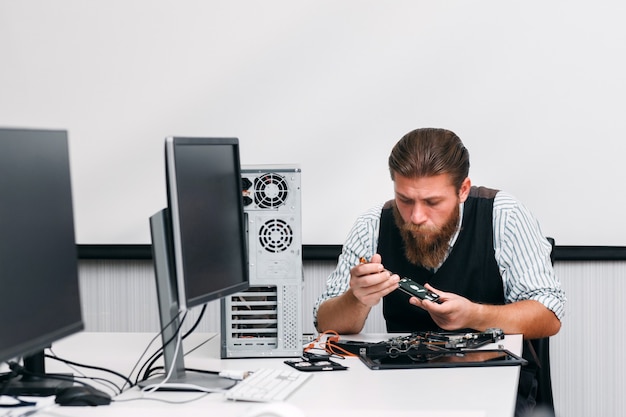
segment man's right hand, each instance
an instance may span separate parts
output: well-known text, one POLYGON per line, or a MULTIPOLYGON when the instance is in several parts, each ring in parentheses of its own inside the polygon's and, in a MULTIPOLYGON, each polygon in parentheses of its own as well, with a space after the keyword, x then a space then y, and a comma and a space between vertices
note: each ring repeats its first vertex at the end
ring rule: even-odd
POLYGON ((393 274, 385 269, 381 262, 382 260, 380 254, 375 254, 369 262, 358 264, 350 270, 350 288, 353 295, 357 300, 368 307, 372 307, 378 304, 383 297, 398 288, 398 283, 400 278, 397 274, 393 274))

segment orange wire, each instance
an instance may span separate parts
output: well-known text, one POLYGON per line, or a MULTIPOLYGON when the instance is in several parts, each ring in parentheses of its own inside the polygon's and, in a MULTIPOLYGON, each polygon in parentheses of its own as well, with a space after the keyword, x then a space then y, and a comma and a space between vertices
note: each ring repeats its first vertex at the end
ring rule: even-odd
POLYGON ((340 336, 335 330, 329 330, 322 333, 308 345, 304 349, 305 352, 310 351, 308 350, 319 348, 332 355, 335 355, 343 357, 348 356, 358 356, 332 343, 339 341, 340 336), (320 341, 326 336, 325 342, 320 341), (319 346, 314 345, 319 342, 319 346))

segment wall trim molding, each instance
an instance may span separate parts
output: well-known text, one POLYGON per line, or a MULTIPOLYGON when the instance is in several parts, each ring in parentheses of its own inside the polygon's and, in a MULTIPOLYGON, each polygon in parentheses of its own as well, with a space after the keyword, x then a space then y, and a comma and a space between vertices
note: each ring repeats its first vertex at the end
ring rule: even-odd
MULTIPOLYGON (((108 244, 77 244, 79 259, 122 259, 131 260, 152 259, 151 244, 126 244, 122 245, 108 244)), ((621 261, 626 260, 626 246, 560 246, 556 245, 554 251, 555 261, 621 261)), ((341 252, 342 245, 303 245, 303 260, 311 261, 322 260, 336 260, 341 252)))

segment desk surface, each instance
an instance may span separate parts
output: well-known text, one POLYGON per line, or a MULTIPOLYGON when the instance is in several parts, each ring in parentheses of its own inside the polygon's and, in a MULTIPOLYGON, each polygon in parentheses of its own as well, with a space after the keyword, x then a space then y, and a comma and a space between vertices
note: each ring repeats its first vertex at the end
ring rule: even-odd
MULTIPOLYGON (((288 402, 302 409, 306 416, 333 415, 368 417, 393 413, 394 416, 431 417, 504 417, 513 415, 519 372, 519 366, 505 366, 470 368, 385 370, 370 370, 357 358, 347 358, 341 362, 350 368, 344 371, 314 373, 308 381, 288 398, 288 402)), ((240 416, 256 404, 226 401, 221 394, 203 395, 199 393, 177 392, 143 393, 133 388, 114 399, 121 400, 104 407, 57 407, 45 408, 38 412, 37 416, 95 416, 148 415, 155 417, 177 415, 193 416, 200 415, 240 416)), ((83 332, 60 341, 53 346, 54 353, 62 358, 81 363, 105 367, 128 376, 154 335, 146 333, 93 333, 83 332)), ((190 335, 184 342, 185 352, 190 352, 185 358, 185 367, 216 371, 227 370, 252 370, 260 368, 287 367, 282 358, 219 359, 219 335, 198 333, 190 335)), ((507 350, 520 354, 522 346, 522 336, 512 335, 501 341, 507 350)), ((47 371, 68 372, 68 367, 56 361, 47 360, 47 371)), ((355 335, 351 339, 377 341, 388 339, 389 335, 355 335)), ((112 375, 81 369, 87 376, 103 376, 112 380, 112 375)), ((160 337, 149 350, 154 351, 160 342, 160 337)), ((69 370, 76 375, 77 370, 69 370)))

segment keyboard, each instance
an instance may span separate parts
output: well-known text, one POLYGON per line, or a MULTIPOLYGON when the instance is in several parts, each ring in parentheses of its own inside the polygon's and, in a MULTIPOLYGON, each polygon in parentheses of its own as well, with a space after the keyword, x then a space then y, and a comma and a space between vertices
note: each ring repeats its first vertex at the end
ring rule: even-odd
POLYGON ((312 375, 295 370, 289 369, 278 369, 262 368, 257 370, 226 392, 226 398, 230 400, 263 402, 280 401, 285 400, 288 396, 305 383, 312 375))

